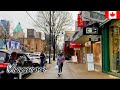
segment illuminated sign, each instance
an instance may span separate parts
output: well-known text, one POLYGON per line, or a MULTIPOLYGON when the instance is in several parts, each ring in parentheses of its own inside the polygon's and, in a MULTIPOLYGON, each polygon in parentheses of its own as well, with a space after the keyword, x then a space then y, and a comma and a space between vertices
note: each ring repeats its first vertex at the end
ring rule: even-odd
POLYGON ((70 48, 80 48, 80 44, 73 43, 75 44, 70 43, 70 48))

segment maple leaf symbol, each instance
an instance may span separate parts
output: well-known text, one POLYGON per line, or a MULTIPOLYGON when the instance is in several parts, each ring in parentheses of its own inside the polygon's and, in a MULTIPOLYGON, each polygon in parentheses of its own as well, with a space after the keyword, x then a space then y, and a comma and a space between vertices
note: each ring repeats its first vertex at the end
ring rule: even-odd
POLYGON ((115 15, 113 12, 109 15, 112 17, 116 16, 115 15))

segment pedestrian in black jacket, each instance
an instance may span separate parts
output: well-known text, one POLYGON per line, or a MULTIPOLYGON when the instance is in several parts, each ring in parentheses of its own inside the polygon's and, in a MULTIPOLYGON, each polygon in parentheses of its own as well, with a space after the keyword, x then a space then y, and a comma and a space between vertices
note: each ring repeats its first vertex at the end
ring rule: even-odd
POLYGON ((41 69, 42 67, 42 71, 43 73, 43 68, 44 64, 45 56, 43 52, 41 52, 40 57, 41 60, 40 65, 41 69))

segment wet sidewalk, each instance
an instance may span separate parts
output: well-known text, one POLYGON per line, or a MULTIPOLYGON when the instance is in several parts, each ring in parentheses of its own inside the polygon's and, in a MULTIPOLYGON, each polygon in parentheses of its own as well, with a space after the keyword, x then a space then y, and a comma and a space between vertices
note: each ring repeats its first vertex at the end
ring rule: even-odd
POLYGON ((114 76, 103 73, 99 71, 95 71, 89 72, 88 73, 86 64, 76 64, 72 63, 69 61, 65 61, 64 63, 63 70, 63 74, 59 77, 58 78, 57 71, 55 68, 55 66, 56 62, 55 61, 51 63, 53 64, 51 64, 47 65, 49 66, 47 71, 43 72, 38 72, 34 73, 26 79, 119 79, 119 78, 114 76))

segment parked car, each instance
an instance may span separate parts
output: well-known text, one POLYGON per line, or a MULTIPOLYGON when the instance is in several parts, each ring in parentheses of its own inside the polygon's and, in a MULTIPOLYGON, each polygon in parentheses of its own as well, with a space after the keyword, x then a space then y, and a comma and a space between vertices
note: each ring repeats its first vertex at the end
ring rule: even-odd
MULTIPOLYGON (((10 57, 10 55, 12 52, 13 51, 1 50, 0 51, 0 77, 6 79, 8 78, 9 73, 6 72, 8 71, 6 71, 8 63, 4 63, 4 61, 8 61, 10 57)), ((17 58, 18 62, 17 66, 24 67, 32 67, 32 63, 28 57, 27 55, 22 52, 16 52, 17 54, 17 58)), ((14 74, 13 73, 14 77, 19 77, 19 74, 14 74)), ((27 74, 23 74, 23 77, 29 74, 31 73, 25 73, 27 74)))
POLYGON ((33 66, 40 66, 40 54, 31 54, 30 57, 31 62, 32 61, 33 66))
POLYGON ((33 53, 24 53, 29 57, 31 57, 29 56, 33 53))
POLYGON ((41 52, 34 52, 34 54, 39 54, 40 56, 41 52))

